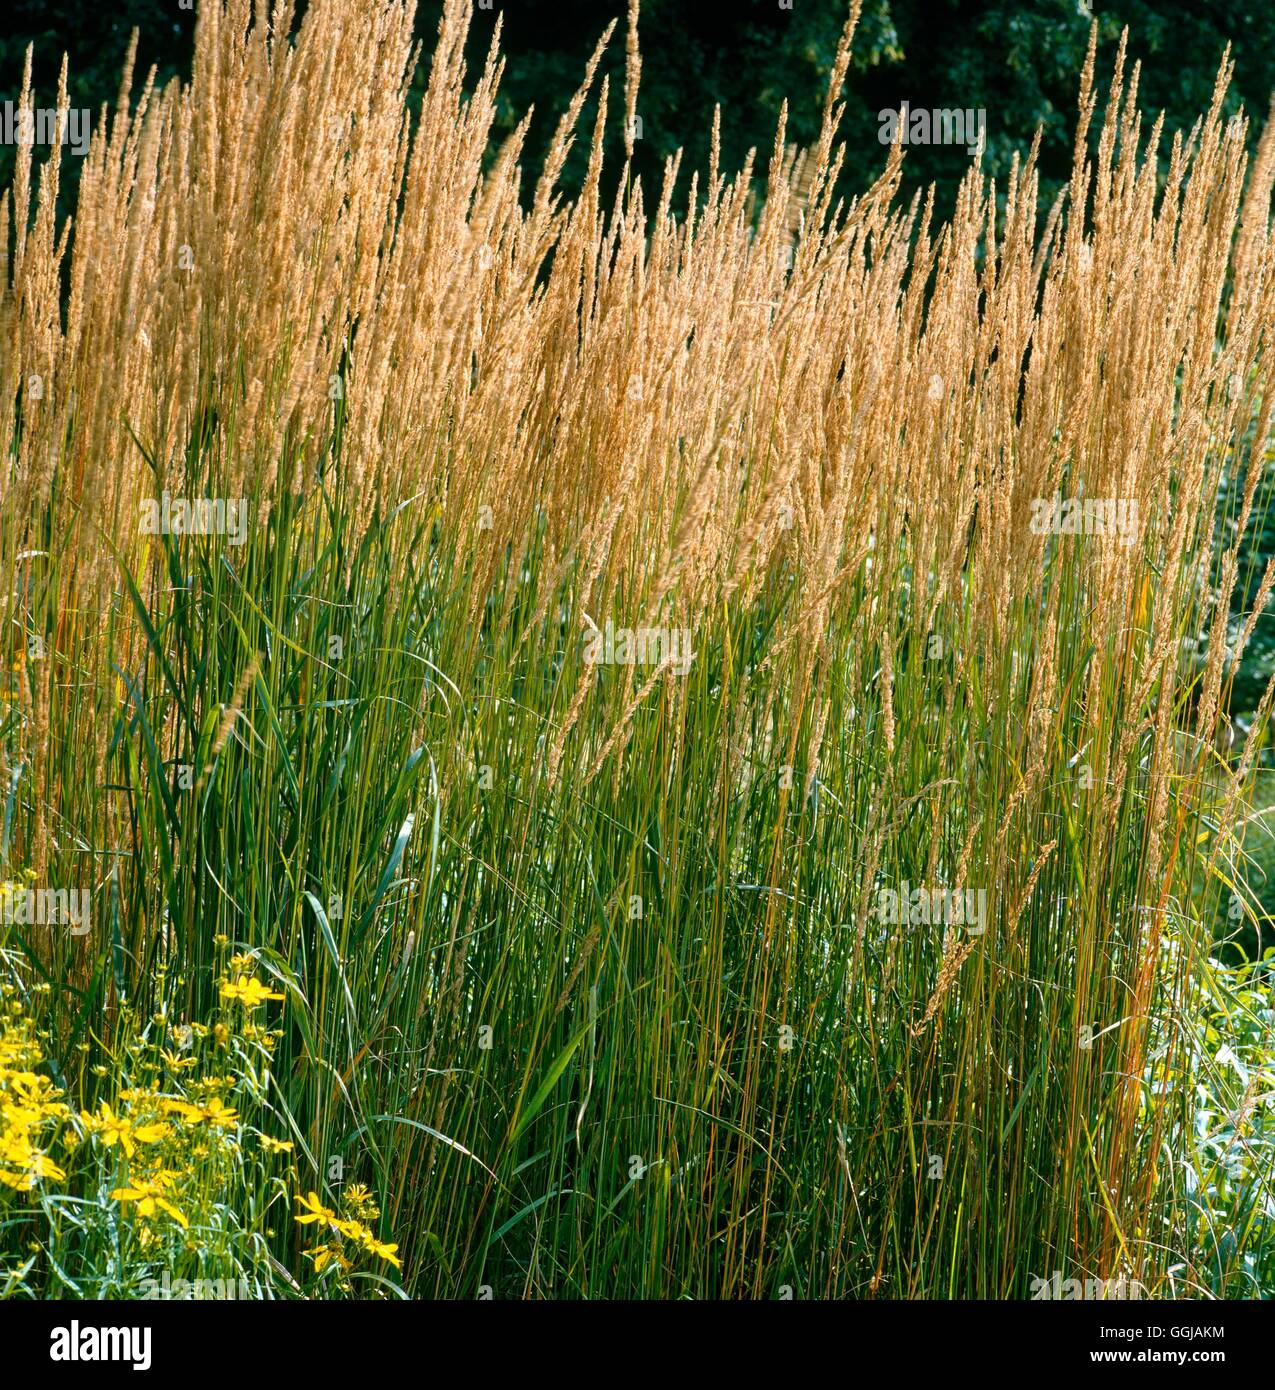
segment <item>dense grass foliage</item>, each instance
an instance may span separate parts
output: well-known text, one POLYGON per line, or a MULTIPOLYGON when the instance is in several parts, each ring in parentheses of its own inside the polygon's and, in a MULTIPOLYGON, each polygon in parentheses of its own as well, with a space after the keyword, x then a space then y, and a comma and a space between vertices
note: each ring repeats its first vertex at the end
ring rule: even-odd
MULTIPOLYGON (((1218 752, 1229 683, 1275 577, 1263 573, 1241 632, 1227 626, 1271 441, 1275 135, 1248 161, 1244 123, 1221 118, 1227 72, 1190 140, 1145 139, 1122 61, 1096 131, 1091 46, 1068 196, 1040 209, 1033 153, 997 188, 973 161, 950 225, 895 202, 903 147, 859 200, 834 202, 846 31, 816 148, 799 154, 777 132, 764 201, 711 166, 681 216, 628 177, 616 207, 600 206, 600 144, 577 202, 553 192, 580 107, 569 109, 525 212, 516 137, 483 172, 500 62, 462 97, 466 5, 448 3, 417 126, 405 118, 412 16, 397 4, 312 3, 294 44, 235 1, 201 7, 193 80, 126 100, 86 156, 73 229, 55 223, 56 152, 32 184, 28 152, 4 206, 0 435, 7 449, 0 543, 12 664, 2 729, 7 900, 88 891, 89 930, 10 909, 0 930, 16 1080, 1 1089, 16 1162, 0 1221, 16 1292, 133 1289, 145 1278, 247 1279, 255 1292, 557 1297, 1031 1297, 1045 1280, 1136 1280, 1150 1295, 1248 1294, 1271 1282, 1274 1212, 1268 1163, 1270 994, 1260 968, 1231 986, 1211 963, 1213 921, 1251 918, 1244 821, 1271 689, 1243 751, 1218 752), (156 1145, 203 1145, 218 1193, 179 1192, 156 1145)), ((639 62, 631 28, 623 106, 634 110, 639 62)))

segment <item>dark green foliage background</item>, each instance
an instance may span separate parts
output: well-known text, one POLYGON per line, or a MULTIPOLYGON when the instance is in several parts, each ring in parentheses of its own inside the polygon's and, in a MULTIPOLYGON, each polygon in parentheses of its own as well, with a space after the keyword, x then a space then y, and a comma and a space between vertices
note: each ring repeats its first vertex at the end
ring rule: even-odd
MULTIPOLYGON (((1146 111, 1164 110, 1171 129, 1187 128, 1208 101, 1220 56, 1231 42, 1237 66, 1230 106, 1263 118, 1275 83, 1275 5, 1194 0, 865 0, 846 107, 847 188, 861 188, 882 165, 878 111, 896 106, 984 108, 988 112, 988 170, 1003 177, 1013 151, 1027 146, 1037 126, 1043 129, 1042 168, 1051 187, 1063 182, 1069 163, 1077 81, 1093 10, 1101 27, 1101 71, 1108 70, 1121 28, 1129 25, 1131 54, 1145 64, 1140 97, 1146 111)), ((713 105, 722 105, 724 164, 738 169, 751 146, 768 153, 781 103, 788 98, 790 140, 809 144, 817 131, 822 95, 847 8, 840 0, 794 0, 787 11, 775 0, 740 0, 723 7, 680 0, 643 0, 640 28, 644 65, 639 113, 644 125, 637 166, 649 185, 661 176, 663 161, 680 146, 686 149, 683 178, 705 163, 713 105)), ((174 0, 121 0, 109 6, 84 0, 9 0, 0 42, 0 100, 16 96, 25 46, 36 43, 36 82, 42 97, 51 97, 62 51, 70 54, 71 90, 77 106, 114 102, 129 33, 139 30, 139 68, 155 64, 161 79, 188 70, 195 14, 174 0)), ((491 10, 476 8, 470 46, 476 63, 485 53, 497 14, 503 18, 506 61, 502 117, 507 129, 530 104, 537 112, 528 153, 533 164, 578 81, 588 53, 611 18, 621 22, 605 64, 615 83, 622 81, 625 0, 495 0, 491 10)), ((963 149, 934 147, 910 150, 907 175, 913 188, 935 180, 946 203, 967 163, 963 149)), ((442 0, 422 0, 416 28, 429 52, 442 0)), ((612 149, 620 147, 621 102, 612 100, 612 149)), ((12 167, 12 149, 0 149, 0 182, 12 167)), ((578 149, 567 182, 581 173, 584 154, 578 149)))

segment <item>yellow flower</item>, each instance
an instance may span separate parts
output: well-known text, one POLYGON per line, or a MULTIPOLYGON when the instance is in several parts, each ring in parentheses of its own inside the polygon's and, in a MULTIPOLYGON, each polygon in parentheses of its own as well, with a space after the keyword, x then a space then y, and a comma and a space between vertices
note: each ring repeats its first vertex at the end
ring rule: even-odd
POLYGON ((266 1134, 259 1134, 258 1138, 262 1148, 271 1153, 291 1153, 294 1144, 290 1141, 279 1141, 266 1134))
POLYGON ((297 1224, 307 1224, 320 1221, 335 1223, 338 1219, 335 1212, 324 1206, 319 1200, 317 1192, 312 1191, 304 1196, 297 1196, 296 1199, 308 1214, 296 1216, 297 1224))
POLYGON ((57 1180, 63 1180, 67 1177, 65 1171, 50 1159, 47 1154, 39 1153, 35 1156, 33 1167, 37 1175, 42 1178, 51 1178, 57 1180))
POLYGON ((7 1136, 0 1148, 0 1183, 18 1191, 31 1191, 37 1179, 50 1178, 60 1180, 66 1177, 65 1172, 46 1155, 33 1147, 24 1137, 7 1136))
POLYGON ((163 1184, 156 1180, 137 1179, 131 1185, 113 1190, 109 1196, 123 1204, 131 1202, 136 1204, 138 1214, 144 1218, 153 1218, 158 1209, 169 1215, 184 1228, 189 1226, 188 1218, 163 1195, 163 1184))
POLYGON ((398 1247, 396 1243, 386 1244, 379 1241, 370 1234, 363 1240, 364 1247, 371 1253, 386 1261, 397 1269, 402 1270, 401 1261, 397 1255, 398 1247))
POLYGON ((218 1097, 212 1097, 202 1106, 178 1099, 167 1098, 162 1101, 162 1108, 168 1113, 177 1115, 188 1125, 195 1126, 205 1122, 220 1128, 229 1128, 237 1124, 237 1112, 226 1106, 218 1097))
POLYGON ((104 1146, 111 1147, 118 1144, 129 1159, 133 1157, 138 1143, 147 1144, 160 1142, 168 1134, 168 1126, 159 1121, 136 1127, 127 1116, 117 1116, 107 1102, 101 1101, 96 1115, 86 1112, 81 1112, 81 1119, 87 1128, 101 1139, 104 1146))
POLYGON ((101 1139, 105 1147, 111 1147, 118 1143, 123 1149, 126 1155, 131 1158, 135 1150, 132 1124, 127 1118, 116 1116, 108 1102, 101 1101, 97 1115, 82 1111, 81 1118, 87 1128, 101 1139))
POLYGON ((233 1109, 226 1107, 219 1098, 213 1097, 202 1107, 203 1115, 210 1125, 223 1128, 229 1128, 237 1125, 237 1112, 233 1109))
POLYGON ((179 1115, 184 1122, 194 1125, 201 1123, 205 1117, 203 1110, 199 1107, 182 1100, 170 1099, 164 1099, 161 1106, 167 1113, 179 1115))
POLYGON ((70 1113, 68 1107, 60 1101, 62 1093, 45 1077, 29 1072, 11 1072, 7 1079, 7 1085, 18 1098, 24 1108, 34 1112, 37 1118, 60 1118, 70 1113))
POLYGON ((118 1100, 131 1107, 139 1104, 152 1103, 158 1096, 157 1086, 153 1085, 149 1088, 132 1088, 124 1089, 119 1092, 118 1100))
POLYGON ((241 1002, 245 1008, 254 1009, 268 999, 283 1000, 284 994, 272 991, 264 983, 252 976, 239 974, 232 980, 223 981, 220 988, 220 998, 241 1002))
POLYGON ((329 1246, 321 1246, 304 1252, 309 1257, 314 1260, 316 1273, 322 1271, 329 1262, 334 1262, 344 1271, 349 1271, 350 1263, 336 1248, 329 1246))

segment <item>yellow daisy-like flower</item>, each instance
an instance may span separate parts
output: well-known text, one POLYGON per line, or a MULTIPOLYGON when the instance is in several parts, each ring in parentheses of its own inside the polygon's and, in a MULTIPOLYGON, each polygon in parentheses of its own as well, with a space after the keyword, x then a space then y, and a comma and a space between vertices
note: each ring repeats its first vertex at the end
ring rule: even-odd
POLYGON ((29 1072, 14 1072, 8 1077, 7 1084, 25 1108, 35 1113, 38 1118, 61 1118, 69 1113, 68 1107, 60 1100, 62 1093, 48 1078, 29 1072))
POLYGON ((322 1271, 328 1263, 334 1262, 344 1271, 349 1271, 350 1263, 338 1250, 331 1246, 321 1246, 304 1252, 306 1256, 314 1260, 315 1269, 316 1273, 322 1271))
POLYGON ((130 1157, 133 1151, 131 1123, 127 1119, 115 1116, 108 1102, 102 1101, 97 1114, 82 1110, 80 1118, 87 1129, 102 1139, 104 1144, 109 1147, 117 1143, 125 1147, 125 1151, 130 1157))
POLYGON ((81 1118, 86 1127, 99 1138, 107 1148, 118 1144, 128 1158, 132 1158, 139 1143, 144 1144, 157 1143, 167 1135, 168 1127, 161 1122, 136 1127, 126 1116, 117 1116, 107 1102, 101 1101, 97 1114, 82 1111, 81 1118))
POLYGON ((66 1179, 65 1172, 45 1154, 33 1148, 24 1138, 8 1137, 0 1151, 0 1183, 20 1192, 31 1191, 37 1180, 48 1178, 56 1180, 66 1179))
POLYGON ((153 1103, 158 1093, 156 1084, 152 1083, 151 1087, 137 1087, 122 1089, 119 1093, 118 1100, 128 1106, 135 1106, 141 1104, 153 1103))
POLYGON ((365 1249, 387 1262, 397 1269, 402 1270, 401 1261, 397 1253, 399 1246, 395 1243, 382 1243, 370 1234, 362 1242, 365 1249))
POLYGON ((253 976, 239 974, 232 980, 223 981, 220 988, 221 998, 242 1003, 246 1009, 255 1009, 268 999, 283 1000, 284 994, 270 990, 268 986, 253 976))
POLYGON ((202 1109, 203 1116, 211 1126, 223 1128, 232 1128, 238 1123, 237 1111, 226 1106, 219 1098, 213 1097, 206 1102, 202 1109))
POLYGON ((205 1116, 203 1110, 199 1107, 183 1100, 171 1099, 165 1099, 162 1103, 162 1107, 166 1113, 178 1115, 186 1124, 196 1125, 203 1122, 205 1116))
POLYGON ((185 1228, 189 1226, 189 1220, 163 1193, 162 1183, 155 1180, 137 1179, 128 1186, 112 1190, 109 1196, 123 1204, 134 1203, 140 1216, 151 1220, 158 1211, 163 1211, 185 1228))
POLYGON ((297 1195, 296 1199, 305 1211, 304 1215, 298 1214, 296 1218, 297 1224, 306 1224, 322 1221, 329 1223, 335 1223, 338 1219, 336 1213, 322 1204, 319 1199, 317 1192, 312 1191, 304 1196, 297 1195))
POLYGON ((293 1143, 289 1141, 279 1141, 266 1134, 259 1134, 258 1137, 261 1147, 270 1153, 280 1154, 293 1152, 293 1143))

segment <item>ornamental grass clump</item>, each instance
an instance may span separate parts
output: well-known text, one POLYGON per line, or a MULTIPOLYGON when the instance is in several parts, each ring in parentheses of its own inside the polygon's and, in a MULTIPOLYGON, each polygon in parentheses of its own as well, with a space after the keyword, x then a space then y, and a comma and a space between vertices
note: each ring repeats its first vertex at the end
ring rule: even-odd
MULTIPOLYGON (((42 886, 87 891, 92 929, 0 922, 4 958, 52 987, 34 1003, 68 1089, 87 1084, 79 1122, 109 1220, 176 1253, 202 1224, 261 1289, 462 1297, 1028 1297, 1045 1282, 1134 1281, 1151 1296, 1245 1292, 1270 1261, 1270 1170, 1248 1164, 1231 1244, 1200 1238, 1197 1042, 1214 922, 1255 918, 1245 845, 1253 773, 1275 692, 1266 690, 1244 747, 1218 751, 1236 663, 1266 615, 1275 570, 1249 573, 1272 460, 1275 132, 1223 114, 1230 58, 1196 127, 1172 140, 1142 118, 1122 43, 1104 94, 1091 42, 1066 193, 1043 207, 1034 145, 995 181, 975 153, 950 216, 897 199, 905 150, 892 145, 873 186, 844 194, 838 138, 854 18, 835 57, 817 145, 793 150, 782 121, 769 151, 740 171, 668 169, 659 189, 603 161, 603 131, 637 109, 636 4, 622 100, 591 62, 538 172, 521 166, 526 123, 493 147, 501 58, 465 73, 466 3, 448 0, 417 112, 410 5, 314 0, 303 16, 221 0, 201 5, 189 82, 133 82, 93 128, 72 225, 57 221, 58 147, 37 172, 25 147, 0 211, 0 571, 12 670, 0 724, 3 853, 42 886), (212 1207, 158 1151, 162 1143, 234 1181, 212 1207), (556 183, 575 140, 589 150, 582 192, 567 202, 556 183), (211 1023, 185 1053, 151 1015, 211 1023), (359 1215, 351 1183, 376 1193, 384 1216, 359 1215), (1230 600, 1239 584, 1257 600, 1235 623, 1230 600)), ((120 1287, 102 1240, 76 1269, 40 1264, 42 1286, 120 1287)), ((58 1242, 80 1217, 51 1197, 2 1247, 58 1242)))

